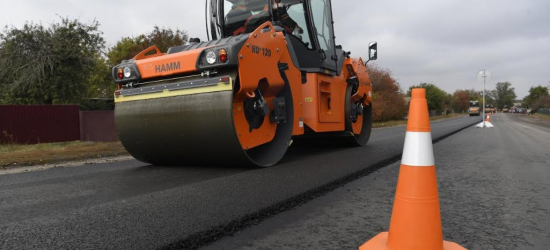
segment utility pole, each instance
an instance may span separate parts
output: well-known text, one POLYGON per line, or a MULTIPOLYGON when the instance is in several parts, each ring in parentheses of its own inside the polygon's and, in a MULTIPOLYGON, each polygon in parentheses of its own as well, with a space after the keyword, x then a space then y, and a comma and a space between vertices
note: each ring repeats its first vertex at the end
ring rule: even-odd
MULTIPOLYGON (((481 123, 476 127, 480 127, 483 128, 487 127, 486 123, 485 114, 486 116, 485 108, 486 104, 485 103, 485 98, 486 100, 485 94, 486 82, 490 80, 491 76, 491 73, 485 69, 479 71, 477 77, 477 78, 479 82, 483 82, 483 100, 482 119, 482 123, 481 123)), ((490 126, 491 127, 492 127, 491 123, 490 126)))
POLYGON ((483 70, 482 76, 483 80, 483 113, 482 118, 483 116, 483 127, 486 127, 485 122, 486 121, 485 116, 485 87, 487 75, 486 76, 486 71, 484 68, 483 70))

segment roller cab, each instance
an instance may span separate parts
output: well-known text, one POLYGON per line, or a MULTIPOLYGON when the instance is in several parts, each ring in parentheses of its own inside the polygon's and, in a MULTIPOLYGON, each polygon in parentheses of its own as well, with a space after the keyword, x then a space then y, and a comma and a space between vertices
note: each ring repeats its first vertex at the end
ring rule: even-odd
POLYGON ((279 3, 269 1, 251 0, 247 6, 235 6, 232 1, 211 1, 207 3, 209 41, 202 42, 193 39, 188 44, 171 48, 163 54, 155 45, 113 68, 113 78, 119 88, 115 93, 115 120, 119 138, 130 154, 140 161, 158 165, 222 165, 267 167, 280 162, 295 136, 313 136, 329 134, 349 138, 352 145, 365 145, 370 135, 372 119, 372 87, 362 59, 353 59, 334 42, 330 1, 290 1, 279 3), (325 15, 323 23, 315 23, 315 15, 325 15), (318 29, 326 29, 327 34, 321 36, 318 29))

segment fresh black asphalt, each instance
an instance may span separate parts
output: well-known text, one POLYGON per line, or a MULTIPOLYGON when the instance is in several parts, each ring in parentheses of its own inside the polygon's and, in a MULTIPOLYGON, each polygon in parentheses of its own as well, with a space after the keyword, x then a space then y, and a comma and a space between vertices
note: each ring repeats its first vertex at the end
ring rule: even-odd
MULTIPOLYGON (((152 249, 156 248, 193 249, 214 241, 223 236, 237 232, 285 210, 290 209, 399 159, 402 149, 405 131, 405 126, 374 130, 368 146, 356 148, 298 142, 293 145, 281 163, 273 167, 262 169, 211 167, 173 167, 151 166, 135 161, 116 162, 71 168, 57 168, 41 171, 0 176, 0 249, 152 249)), ((432 123, 433 139, 444 137, 475 123, 480 117, 461 117, 432 123)), ((212 157, 216 157, 216 152, 212 152, 212 157)))
MULTIPOLYGON (((468 128, 434 145, 434 151, 438 182, 444 239, 455 242, 470 250, 487 250, 524 249, 545 250, 550 249, 550 145, 550 128, 527 122, 533 120, 514 114, 497 114, 491 118, 495 127, 490 129, 468 128)), ((226 237, 200 250, 204 250, 301 249, 356 249, 381 231, 388 231, 399 168, 399 161, 374 173, 359 179, 305 204, 270 218, 257 225, 241 231, 230 237, 226 237)))

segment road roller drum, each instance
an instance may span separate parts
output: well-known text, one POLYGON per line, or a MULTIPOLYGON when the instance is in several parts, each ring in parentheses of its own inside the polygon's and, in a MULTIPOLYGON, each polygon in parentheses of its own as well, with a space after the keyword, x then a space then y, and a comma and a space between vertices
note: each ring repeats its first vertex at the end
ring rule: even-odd
MULTIPOLYGON (((360 146, 368 142, 372 125, 372 86, 363 60, 350 58, 350 53, 335 45, 331 16, 326 16, 326 23, 315 23, 307 16, 331 13, 330 0, 319 6, 319 1, 284 1, 270 6, 269 1, 250 0, 248 5, 239 7, 232 1, 208 1, 208 34, 213 38, 203 42, 194 39, 188 44, 171 48, 164 54, 155 45, 113 68, 113 77, 118 86, 115 96, 115 121, 120 141, 132 156, 141 161, 157 165, 179 165, 184 166, 207 165, 254 166, 267 167, 278 163, 292 144, 293 138, 330 135, 345 138, 350 144, 360 146), (225 18, 218 17, 217 12, 228 6, 232 8, 224 11, 225 18), (329 33, 320 36, 318 29, 329 33)), ((371 43, 368 49, 370 61, 377 58, 377 43, 371 43)))

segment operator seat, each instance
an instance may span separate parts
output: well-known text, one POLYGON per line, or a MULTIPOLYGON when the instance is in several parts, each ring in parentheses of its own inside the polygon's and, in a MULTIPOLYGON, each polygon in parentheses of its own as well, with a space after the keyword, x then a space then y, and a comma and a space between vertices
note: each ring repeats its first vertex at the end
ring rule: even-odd
POLYGON ((247 20, 248 19, 253 15, 251 11, 247 9, 248 10, 237 8, 232 10, 226 15, 225 20, 225 28, 224 33, 227 35, 231 36, 238 29, 244 26, 247 20))
POLYGON ((249 0, 248 6, 248 10, 249 10, 253 12, 259 12, 263 11, 267 4, 268 3, 264 0, 249 0))
POLYGON ((248 0, 246 8, 238 7, 229 11, 225 18, 225 28, 224 33, 227 35, 231 35, 240 28, 244 28, 243 31, 246 30, 246 33, 251 32, 250 28, 246 27, 247 23, 252 17, 263 13, 267 5, 267 0, 248 0))
POLYGON ((271 21, 271 17, 269 12, 268 11, 267 1, 265 0, 249 0, 247 7, 253 14, 252 17, 248 18, 244 32, 247 33, 253 32, 254 30, 267 21, 271 21))

